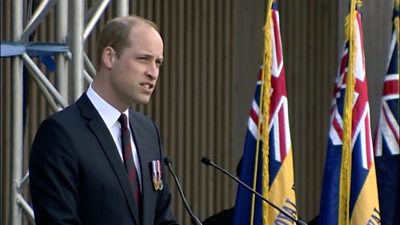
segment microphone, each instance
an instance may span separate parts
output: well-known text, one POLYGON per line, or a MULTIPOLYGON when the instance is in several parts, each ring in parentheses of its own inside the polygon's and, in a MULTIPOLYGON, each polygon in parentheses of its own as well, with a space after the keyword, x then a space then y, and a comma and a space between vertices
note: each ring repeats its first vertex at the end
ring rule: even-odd
POLYGON ((164 162, 167 166, 175 181, 177 187, 179 191, 179 193, 181 197, 185 207, 189 213, 191 217, 192 224, 195 225, 202 225, 198 217, 195 216, 193 212, 190 208, 188 203, 183 192, 180 184, 177 177, 172 168, 172 162, 168 157, 164 157, 164 162))
POLYGON ((296 219, 267 199, 259 193, 242 181, 224 169, 217 165, 211 160, 204 156, 200 159, 202 163, 208 166, 211 166, 215 168, 231 178, 232 179, 253 193, 274 208, 294 222, 299 225, 307 225, 307 223, 306 223, 300 219, 296 219))

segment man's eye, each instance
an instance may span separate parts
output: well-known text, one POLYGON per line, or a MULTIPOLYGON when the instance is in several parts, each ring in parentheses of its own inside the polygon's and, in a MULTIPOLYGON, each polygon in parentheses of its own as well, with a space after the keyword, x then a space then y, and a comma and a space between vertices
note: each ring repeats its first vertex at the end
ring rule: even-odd
POLYGON ((142 61, 147 61, 149 59, 146 57, 139 57, 139 60, 142 61))
POLYGON ((157 60, 156 63, 159 67, 160 66, 163 64, 163 61, 161 60, 157 60))

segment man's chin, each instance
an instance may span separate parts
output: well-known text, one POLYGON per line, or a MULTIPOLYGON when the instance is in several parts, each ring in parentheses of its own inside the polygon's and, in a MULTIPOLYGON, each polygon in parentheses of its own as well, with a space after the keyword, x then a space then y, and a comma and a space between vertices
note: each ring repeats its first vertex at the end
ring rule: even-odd
POLYGON ((136 99, 135 98, 134 104, 141 105, 146 104, 150 102, 150 97, 142 97, 144 98, 136 99))

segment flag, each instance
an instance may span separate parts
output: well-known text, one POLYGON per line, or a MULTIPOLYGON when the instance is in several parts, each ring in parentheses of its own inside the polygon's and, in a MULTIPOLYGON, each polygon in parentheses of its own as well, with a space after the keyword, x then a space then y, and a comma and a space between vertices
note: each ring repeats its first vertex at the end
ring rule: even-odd
POLYGON ((371 133, 367 84, 364 56, 361 15, 356 8, 355 1, 351 0, 350 14, 347 18, 346 27, 347 39, 341 59, 339 71, 335 82, 331 112, 330 126, 321 197, 319 220, 319 225, 341 225, 380 224, 379 208, 373 150, 371 133))
MULTIPOLYGON (((279 15, 277 9, 277 4, 270 1, 266 16, 266 26, 263 28, 266 34, 264 64, 260 69, 254 98, 252 104, 248 121, 246 136, 242 159, 242 166, 240 174, 240 179, 254 189, 294 218, 297 219, 297 214, 294 185, 293 158, 289 125, 288 104, 286 89, 286 84, 283 63, 282 48, 279 23, 279 15)), ((244 188, 239 186, 237 191, 237 195, 234 214, 233 217, 234 225, 296 224, 291 219, 270 206, 244 188)))
POLYGON ((393 14, 393 21, 392 36, 389 51, 389 60, 387 72, 384 83, 382 101, 379 121, 375 133, 374 143, 379 197, 379 201, 381 212, 382 225, 390 225, 399 224, 400 218, 400 160, 399 147, 400 143, 399 130, 400 119, 399 102, 399 53, 398 47, 399 39, 399 1, 397 0, 393 14))

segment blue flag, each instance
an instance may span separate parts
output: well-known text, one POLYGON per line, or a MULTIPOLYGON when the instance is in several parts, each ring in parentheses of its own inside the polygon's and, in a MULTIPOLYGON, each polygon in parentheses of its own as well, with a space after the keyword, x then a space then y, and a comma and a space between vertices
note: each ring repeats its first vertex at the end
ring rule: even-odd
POLYGON ((378 187, 381 212, 382 225, 391 225, 400 224, 400 178, 399 131, 400 118, 399 105, 399 63, 398 52, 399 32, 398 28, 399 24, 399 7, 398 0, 394 8, 392 35, 389 52, 389 60, 387 72, 384 83, 383 93, 379 123, 375 132, 375 137, 374 141, 378 187))
MULTIPOLYGON (((270 57, 265 57, 268 61, 264 61, 264 65, 260 70, 259 77, 248 121, 248 126, 243 153, 242 164, 242 168, 240 174, 240 179, 276 205, 292 218, 297 219, 297 211, 295 197, 293 163, 293 158, 289 125, 288 108, 288 101, 286 91, 286 84, 284 71, 277 4, 273 4, 270 14, 267 18, 265 32, 269 32, 269 36, 266 40, 266 51, 270 53, 270 57)), ((257 225, 280 224, 295 224, 295 222, 287 216, 272 207, 243 187, 239 186, 238 188, 233 221, 233 225, 257 225)))
POLYGON ((351 6, 351 11, 348 17, 347 30, 347 42, 344 49, 338 74, 335 83, 330 125, 328 144, 321 198, 319 221, 319 225, 341 225, 380 224, 378 195, 370 124, 368 95, 364 56, 361 14, 351 6))

